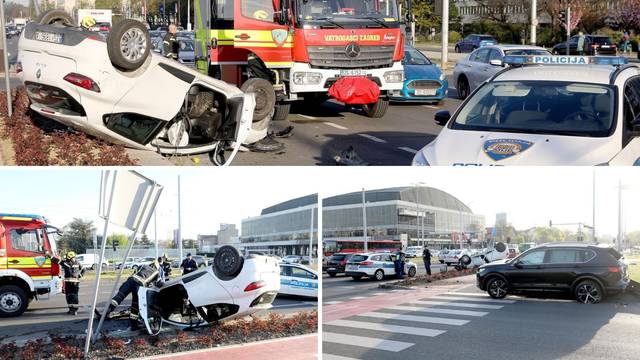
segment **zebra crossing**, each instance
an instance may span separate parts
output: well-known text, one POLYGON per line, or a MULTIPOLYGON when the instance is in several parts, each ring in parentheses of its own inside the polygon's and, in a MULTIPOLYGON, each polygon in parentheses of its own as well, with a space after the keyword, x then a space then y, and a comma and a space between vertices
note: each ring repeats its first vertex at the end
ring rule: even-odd
POLYGON ((339 345, 346 345, 369 350, 378 350, 390 353, 395 353, 410 349, 416 342, 390 340, 382 338, 386 334, 394 334, 411 335, 408 339, 418 342, 420 338, 434 338, 450 331, 455 331, 455 327, 462 326, 518 301, 507 299, 499 300, 488 298, 485 294, 475 293, 450 292, 425 299, 415 300, 399 305, 395 305, 356 315, 357 319, 353 317, 331 321, 324 324, 331 326, 323 329, 323 360, 354 360, 353 358, 332 354, 332 346, 339 345), (388 322, 394 320, 401 321, 402 325, 393 324, 388 322), (366 336, 359 334, 365 332, 366 336))

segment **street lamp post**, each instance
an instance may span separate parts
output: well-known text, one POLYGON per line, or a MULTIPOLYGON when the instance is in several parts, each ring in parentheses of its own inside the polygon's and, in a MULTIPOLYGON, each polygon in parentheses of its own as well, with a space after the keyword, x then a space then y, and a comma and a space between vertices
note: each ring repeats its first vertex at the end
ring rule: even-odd
POLYGON ((537 15, 537 0, 532 0, 531 3, 531 28, 530 41, 531 45, 536 45, 536 34, 538 22, 537 15))
POLYGON ((367 228, 366 209, 365 194, 365 190, 366 189, 362 188, 362 204, 363 224, 363 229, 364 249, 364 253, 368 252, 368 243, 367 228))

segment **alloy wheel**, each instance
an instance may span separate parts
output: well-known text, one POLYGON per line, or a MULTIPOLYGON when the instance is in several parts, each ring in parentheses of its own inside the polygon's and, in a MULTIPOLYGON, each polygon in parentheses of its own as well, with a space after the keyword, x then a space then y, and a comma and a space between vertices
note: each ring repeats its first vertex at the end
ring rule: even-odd
POLYGON ((146 50, 147 44, 145 35, 142 30, 134 27, 125 32, 122 36, 120 40, 120 48, 123 55, 131 62, 135 62, 141 59, 144 55, 146 50))
POLYGON ((591 304, 601 302, 602 296, 598 287, 590 283, 584 283, 579 285, 577 289, 577 298, 579 302, 587 304, 591 304))
POLYGON ((492 281, 489 287, 489 291, 492 296, 499 298, 506 296, 507 292, 507 285, 505 281, 501 279, 497 279, 497 280, 492 281))

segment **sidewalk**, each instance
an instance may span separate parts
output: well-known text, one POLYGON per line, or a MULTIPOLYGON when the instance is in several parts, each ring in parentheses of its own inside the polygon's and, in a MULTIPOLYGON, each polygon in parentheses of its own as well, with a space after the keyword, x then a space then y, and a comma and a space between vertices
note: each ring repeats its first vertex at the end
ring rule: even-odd
POLYGON ((246 344, 234 345, 216 348, 197 350, 173 354, 146 357, 133 359, 134 360, 166 359, 175 360, 200 360, 211 359, 228 360, 226 359, 239 360, 276 359, 283 360, 313 360, 318 359, 318 334, 311 334, 278 339, 268 340, 246 344))

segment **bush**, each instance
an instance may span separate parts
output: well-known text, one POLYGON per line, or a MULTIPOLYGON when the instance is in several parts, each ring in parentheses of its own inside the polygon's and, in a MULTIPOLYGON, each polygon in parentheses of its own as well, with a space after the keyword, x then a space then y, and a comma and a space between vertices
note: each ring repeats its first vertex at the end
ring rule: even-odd
MULTIPOLYGON (((452 44, 458 42, 461 38, 462 40, 462 35, 459 33, 455 31, 450 31, 449 34, 449 43, 452 44)), ((434 41, 440 43, 442 39, 441 33, 437 33, 435 37, 434 41)))

